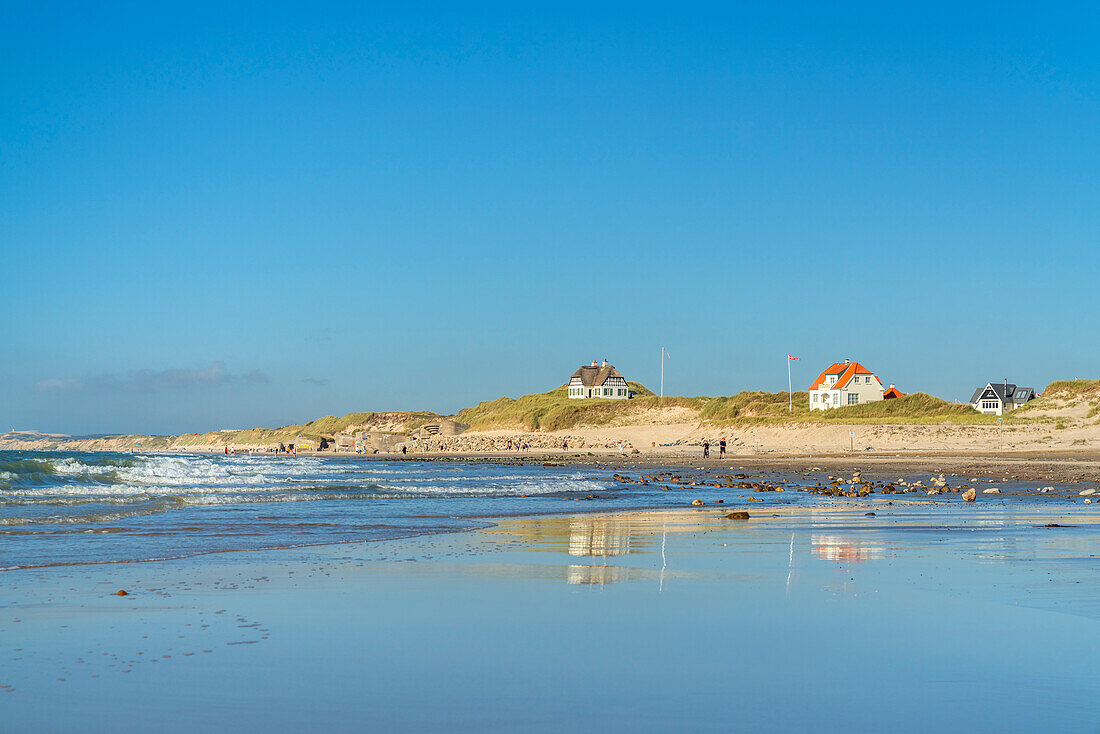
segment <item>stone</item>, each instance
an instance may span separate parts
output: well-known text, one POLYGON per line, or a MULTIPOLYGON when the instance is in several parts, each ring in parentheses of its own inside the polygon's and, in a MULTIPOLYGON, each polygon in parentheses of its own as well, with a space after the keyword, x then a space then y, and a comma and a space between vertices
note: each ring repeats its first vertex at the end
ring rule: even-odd
POLYGON ((1095 494, 1096 490, 1090 488, 1079 492, 1079 496, 1088 496, 1094 494, 1095 494))
POLYGON ((997 488, 988 488, 984 490, 983 489, 983 494, 999 494, 1000 490, 997 488))
POLYGON ((745 511, 736 511, 730 513, 726 515, 726 519, 737 520, 746 520, 750 518, 750 514, 745 511))
POLYGON ((117 597, 118 596, 127 596, 128 594, 129 593, 124 590, 120 590, 116 592, 117 597))
POLYGON ((704 503, 703 501, 699 499, 694 499, 691 504, 694 505, 703 505, 704 503))
POLYGON ((976 498, 976 492, 974 488, 972 488, 965 491, 962 495, 963 500, 966 502, 974 502, 976 498))

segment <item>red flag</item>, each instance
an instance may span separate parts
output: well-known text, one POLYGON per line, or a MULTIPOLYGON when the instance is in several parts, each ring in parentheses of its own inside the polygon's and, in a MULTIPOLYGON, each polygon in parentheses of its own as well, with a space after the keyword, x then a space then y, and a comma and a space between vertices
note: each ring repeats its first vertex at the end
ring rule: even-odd
POLYGON ((800 360, 800 358, 792 356, 789 353, 788 355, 788 360, 796 360, 794 361, 800 360))

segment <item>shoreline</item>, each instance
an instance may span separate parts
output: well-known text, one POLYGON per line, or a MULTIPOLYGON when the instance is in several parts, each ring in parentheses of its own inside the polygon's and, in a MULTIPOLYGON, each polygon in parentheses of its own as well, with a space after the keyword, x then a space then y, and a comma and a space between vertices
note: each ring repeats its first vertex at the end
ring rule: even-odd
MULTIPOLYGON (((995 475, 1018 480, 1029 479, 1072 482, 1100 482, 1100 451, 938 452, 919 451, 909 454, 893 452, 860 452, 818 455, 767 453, 740 454, 730 453, 723 459, 712 457, 704 459, 699 453, 655 454, 644 452, 623 455, 609 450, 601 453, 570 451, 426 452, 362 454, 349 452, 301 451, 295 456, 345 461, 435 462, 594 467, 606 468, 659 469, 690 467, 717 469, 735 464, 773 471, 806 471, 816 467, 879 472, 898 471, 946 473, 962 476, 990 477, 995 475)), ((133 454, 137 456, 175 455, 220 456, 222 451, 166 449, 133 454)), ((28 453, 54 451, 62 453, 109 453, 130 455, 127 450, 105 449, 8 449, 28 453)), ((276 460, 288 458, 285 454, 235 452, 229 456, 276 460)))

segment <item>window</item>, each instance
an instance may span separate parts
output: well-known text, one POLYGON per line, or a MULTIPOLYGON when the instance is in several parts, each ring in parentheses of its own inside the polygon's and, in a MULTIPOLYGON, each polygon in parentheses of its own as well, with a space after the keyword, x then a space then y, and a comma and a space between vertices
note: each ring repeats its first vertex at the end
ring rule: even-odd
POLYGON ((859 395, 854 393, 848 393, 848 405, 855 405, 859 403, 859 395))
POLYGON ((995 410, 999 408, 997 401, 983 400, 981 403, 982 409, 990 409, 995 410))

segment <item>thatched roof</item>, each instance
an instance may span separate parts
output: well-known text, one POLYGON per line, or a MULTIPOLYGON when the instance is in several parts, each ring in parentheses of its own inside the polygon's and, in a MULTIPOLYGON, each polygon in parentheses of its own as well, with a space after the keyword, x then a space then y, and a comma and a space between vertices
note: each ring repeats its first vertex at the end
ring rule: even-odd
POLYGON ((601 366, 594 364, 582 366, 571 375, 570 382, 575 378, 579 378, 582 385, 586 387, 598 387, 604 385, 607 380, 611 378, 618 378, 626 381, 622 374, 612 365, 601 366))

